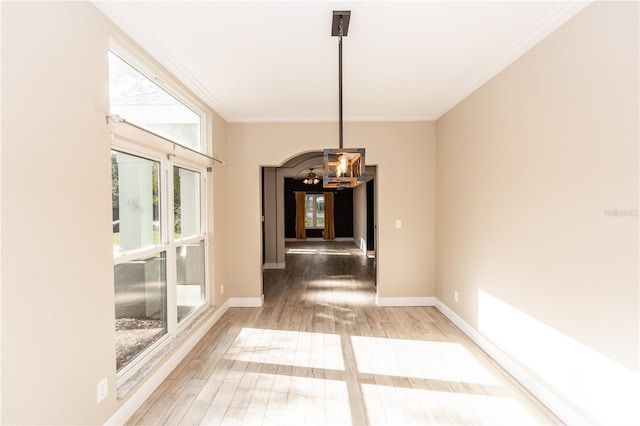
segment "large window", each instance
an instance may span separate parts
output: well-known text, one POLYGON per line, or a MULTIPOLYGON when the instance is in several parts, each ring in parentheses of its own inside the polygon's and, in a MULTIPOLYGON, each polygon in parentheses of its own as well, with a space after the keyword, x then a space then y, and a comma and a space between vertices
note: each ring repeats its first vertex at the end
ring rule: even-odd
POLYGON ((308 229, 319 229, 324 228, 324 194, 306 194, 305 213, 305 227, 308 229))
POLYGON ((136 372, 140 365, 165 345, 178 330, 208 304, 206 264, 207 254, 205 213, 206 199, 206 172, 203 165, 194 164, 194 160, 181 157, 167 147, 166 138, 203 153, 201 117, 110 51, 109 56, 110 86, 110 114, 116 114, 143 130, 134 129, 134 133, 118 134, 132 129, 114 126, 111 159, 112 183, 112 207, 116 348, 118 378, 121 383, 136 372))
POLYGON ((109 53, 110 95, 110 113, 118 115, 127 121, 173 141, 200 152, 203 152, 203 145, 201 141, 201 116, 195 112, 112 52, 109 53))
POLYGON ((205 268, 206 250, 203 217, 203 172, 182 166, 176 166, 168 159, 157 159, 113 149, 111 153, 112 182, 113 236, 117 369, 121 370, 152 346, 165 335, 174 332, 180 323, 207 301, 205 268))

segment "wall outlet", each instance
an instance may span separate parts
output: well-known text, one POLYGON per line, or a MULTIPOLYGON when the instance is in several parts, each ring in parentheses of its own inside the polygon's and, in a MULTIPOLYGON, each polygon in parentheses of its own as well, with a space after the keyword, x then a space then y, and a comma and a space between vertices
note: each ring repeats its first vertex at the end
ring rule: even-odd
POLYGON ((395 228, 397 229, 401 229, 402 225, 402 221, 400 219, 396 219, 395 222, 395 228))
POLYGON ((99 403, 103 400, 108 396, 108 379, 105 377, 97 383, 97 403, 99 403))
POLYGON ((220 293, 221 295, 224 294, 224 285, 221 285, 220 288, 220 293))
POLYGON ((457 302, 459 301, 459 295, 458 291, 454 291, 454 301, 457 302))

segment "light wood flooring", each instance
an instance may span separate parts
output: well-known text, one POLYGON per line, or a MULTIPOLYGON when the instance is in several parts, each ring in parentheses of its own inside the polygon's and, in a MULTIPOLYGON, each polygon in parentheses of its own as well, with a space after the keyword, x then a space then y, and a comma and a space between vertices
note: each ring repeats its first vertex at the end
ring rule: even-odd
POLYGON ((431 307, 376 307, 373 260, 365 258, 352 243, 329 243, 302 242, 287 244, 286 270, 264 271, 265 305, 261 308, 231 308, 131 418, 129 424, 329 425, 480 424, 490 425, 557 424, 561 423, 438 311, 431 307))

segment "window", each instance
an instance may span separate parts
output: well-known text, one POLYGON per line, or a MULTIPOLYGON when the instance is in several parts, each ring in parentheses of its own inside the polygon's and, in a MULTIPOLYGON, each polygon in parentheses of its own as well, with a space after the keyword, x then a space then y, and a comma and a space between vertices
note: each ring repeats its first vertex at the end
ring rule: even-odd
POLYGON ((127 121, 175 142, 203 153, 201 116, 188 107, 122 59, 113 52, 109 52, 110 98, 110 113, 118 115, 127 121))
POLYGON ((305 227, 308 229, 320 229, 324 228, 324 194, 306 194, 305 213, 305 227))
POLYGON ((111 150, 113 227, 113 238, 117 371, 121 371, 149 349, 165 335, 172 334, 189 315, 207 303, 206 282, 206 235, 203 221, 203 172, 194 169, 175 165, 168 159, 155 159, 150 156, 128 153, 119 148, 111 150))
POLYGON ((176 240, 177 306, 177 322, 181 321, 192 311, 202 304, 206 299, 205 287, 204 244, 204 238, 202 234, 201 197, 201 173, 181 167, 173 166, 173 182, 174 240, 176 240))
MULTIPOLYGON (((119 385, 136 373, 143 364, 172 340, 176 333, 208 305, 207 278, 207 230, 206 223, 207 189, 206 162, 199 163, 191 151, 187 158, 172 144, 165 143, 164 138, 204 153, 201 119, 206 113, 199 115, 113 53, 109 51, 110 97, 110 113, 119 115, 139 129, 113 124, 112 131, 111 169, 112 173, 113 248, 117 374, 119 385)), ((191 105, 199 105, 197 100, 187 99, 191 105)))
POLYGON ((160 163, 147 158, 111 150, 112 185, 113 237, 116 337, 117 370, 121 369, 147 348, 167 333, 167 305, 166 252, 158 250, 161 239, 159 215, 160 198, 159 194, 160 180, 159 175, 160 163))

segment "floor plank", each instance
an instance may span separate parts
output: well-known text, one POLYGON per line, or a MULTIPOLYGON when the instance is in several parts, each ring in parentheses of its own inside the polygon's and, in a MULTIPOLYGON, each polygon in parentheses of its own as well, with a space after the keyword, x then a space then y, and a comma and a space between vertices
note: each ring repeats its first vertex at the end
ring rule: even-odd
POLYGON ((376 424, 562 424, 558 420, 438 311, 431 307, 376 307, 375 266, 351 242, 298 242, 287 244, 286 269, 264 271, 265 305, 261 308, 231 308, 131 418, 127 424, 223 424, 227 425, 376 424))

